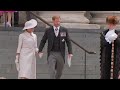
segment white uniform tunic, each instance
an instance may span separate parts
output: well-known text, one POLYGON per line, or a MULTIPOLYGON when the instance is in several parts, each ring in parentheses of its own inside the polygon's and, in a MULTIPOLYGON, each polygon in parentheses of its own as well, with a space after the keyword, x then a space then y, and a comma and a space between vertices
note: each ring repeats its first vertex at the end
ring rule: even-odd
POLYGON ((21 77, 25 77, 29 79, 36 79, 36 58, 35 54, 38 50, 37 45, 37 38, 36 34, 31 33, 33 34, 31 34, 26 31, 25 32, 19 35, 19 39, 18 44, 17 53, 20 53, 19 64, 20 70, 19 68, 18 74, 18 78, 21 77))

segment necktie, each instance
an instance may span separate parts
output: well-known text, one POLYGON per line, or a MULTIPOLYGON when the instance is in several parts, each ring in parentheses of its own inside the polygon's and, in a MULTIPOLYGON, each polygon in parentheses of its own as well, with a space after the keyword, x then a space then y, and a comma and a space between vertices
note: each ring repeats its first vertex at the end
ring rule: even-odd
POLYGON ((56 26, 55 30, 56 38, 58 35, 58 28, 56 26))
POLYGON ((56 27, 55 30, 56 31, 59 29, 56 27))

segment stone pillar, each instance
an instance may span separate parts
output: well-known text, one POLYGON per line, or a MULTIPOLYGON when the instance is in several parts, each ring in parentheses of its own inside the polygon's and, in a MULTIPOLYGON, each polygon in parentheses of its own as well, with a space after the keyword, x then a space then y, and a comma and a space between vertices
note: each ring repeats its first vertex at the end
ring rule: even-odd
MULTIPOLYGON (((20 20, 19 18, 19 24, 22 24, 26 22, 28 18, 29 19, 34 18, 36 19, 37 18, 32 15, 28 13, 26 12, 28 11, 19 11, 19 16, 20 20)), ((31 11, 34 13, 39 15, 39 12, 37 11, 31 11)))
MULTIPOLYGON (((27 20, 28 19, 33 18, 37 20, 39 24, 37 25, 41 27, 46 27, 46 25, 38 19, 32 15, 31 16, 28 12, 27 14, 26 11, 20 11, 20 13, 19 17, 20 15, 19 19, 20 17, 19 24, 24 24, 27 20), (27 16, 28 16, 28 17, 27 18, 27 16)), ((40 12, 38 11, 31 11, 34 13, 39 16, 40 14, 40 12)))
POLYGON ((73 28, 86 29, 90 29, 90 28, 94 29, 98 29, 99 27, 99 25, 92 24, 88 24, 90 23, 89 19, 85 16, 86 11, 38 11, 41 13, 39 13, 41 17, 47 21, 48 22, 52 24, 52 16, 57 15, 59 15, 61 18, 61 25, 67 28, 73 28))
MULTIPOLYGON (((120 17, 120 11, 89 11, 91 14, 92 18, 90 20, 90 24, 99 24, 101 27, 101 29, 106 29, 107 28, 106 21, 106 17, 112 15, 118 16, 119 19, 120 17)), ((117 26, 117 29, 120 29, 120 22, 117 26)))

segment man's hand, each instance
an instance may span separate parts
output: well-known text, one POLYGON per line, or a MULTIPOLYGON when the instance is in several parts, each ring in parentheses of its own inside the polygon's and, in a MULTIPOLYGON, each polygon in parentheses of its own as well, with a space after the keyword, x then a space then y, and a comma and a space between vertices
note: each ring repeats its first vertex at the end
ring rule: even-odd
POLYGON ((43 54, 44 53, 40 52, 38 53, 40 58, 42 58, 43 54))
POLYGON ((73 54, 68 54, 68 58, 72 58, 73 54))

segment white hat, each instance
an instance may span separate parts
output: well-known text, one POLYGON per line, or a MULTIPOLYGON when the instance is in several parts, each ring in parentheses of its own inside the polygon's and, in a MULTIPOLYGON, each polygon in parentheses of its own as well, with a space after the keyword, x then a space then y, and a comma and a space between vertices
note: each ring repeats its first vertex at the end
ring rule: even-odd
POLYGON ((24 30, 36 27, 37 25, 37 21, 34 19, 32 19, 26 22, 24 27, 23 30, 24 30))

